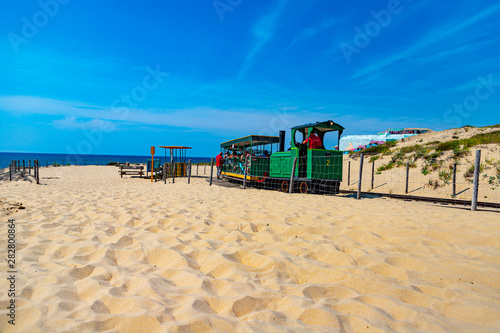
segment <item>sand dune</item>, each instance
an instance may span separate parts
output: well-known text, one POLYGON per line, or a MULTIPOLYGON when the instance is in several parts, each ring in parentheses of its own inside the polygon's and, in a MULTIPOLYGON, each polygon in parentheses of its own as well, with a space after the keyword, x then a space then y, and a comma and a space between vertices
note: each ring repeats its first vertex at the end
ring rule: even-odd
MULTIPOLYGON (((482 202, 500 203, 500 144, 495 143, 477 145, 467 150, 462 151, 462 156, 455 159, 452 151, 445 151, 436 158, 436 163, 440 163, 437 168, 428 167, 426 175, 422 171, 424 166, 430 164, 422 157, 416 158, 411 156, 415 153, 408 153, 397 159, 404 163, 391 169, 378 172, 378 168, 389 163, 401 148, 418 145, 429 148, 428 153, 435 152, 434 148, 430 148, 432 143, 468 139, 479 134, 485 134, 499 131, 498 127, 481 127, 477 128, 466 127, 434 132, 430 132, 406 138, 397 142, 390 154, 367 155, 364 162, 362 186, 362 191, 371 191, 379 193, 405 194, 406 176, 406 162, 414 161, 416 166, 409 169, 409 177, 408 195, 452 199, 471 200, 473 191, 472 174, 468 175, 468 170, 474 165, 476 150, 481 150, 481 171, 479 179, 479 185, 478 200, 482 202), (456 170, 456 191, 454 197, 451 176, 454 162, 457 163, 456 170), (443 178, 442 172, 449 173, 449 179, 443 178), (374 174, 373 189, 371 182, 373 166, 374 174), (373 162, 369 162, 372 157, 379 158, 373 162)), ((340 189, 347 190, 356 190, 358 185, 360 159, 359 154, 344 155, 343 164, 343 181, 340 189), (350 164, 350 185, 348 181, 348 174, 350 164)))
MULTIPOLYGON (((175 184, 119 177, 115 167, 87 167, 41 168, 41 186, 24 182, 3 183, 0 187, 0 202, 22 203, 26 208, 1 218, 16 218, 18 247, 17 258, 17 315, 15 328, 6 323, 7 280, 0 279, 0 331, 5 332, 213 332, 252 331, 335 332, 392 331, 443 332, 498 331, 500 327, 500 214, 492 212, 468 210, 386 199, 354 199, 342 196, 291 195, 270 191, 209 186, 204 179, 196 178, 189 186, 185 179, 177 179, 175 184)), ((6 241, 7 225, 0 223, 0 237, 6 241)))

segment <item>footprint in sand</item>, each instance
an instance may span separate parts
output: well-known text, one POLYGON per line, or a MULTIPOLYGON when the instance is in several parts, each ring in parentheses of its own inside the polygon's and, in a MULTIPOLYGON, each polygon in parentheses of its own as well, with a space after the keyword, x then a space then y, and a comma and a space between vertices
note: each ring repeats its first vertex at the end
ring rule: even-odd
POLYGON ((25 299, 30 300, 31 300, 33 293, 33 288, 31 286, 27 286, 29 287, 24 288, 21 293, 20 296, 25 299))
POLYGON ((120 238, 116 243, 112 244, 111 245, 112 248, 122 248, 130 246, 133 244, 133 240, 131 237, 127 236, 124 236, 120 238))
POLYGON ((239 300, 234 303, 232 309, 233 313, 238 317, 240 317, 252 312, 261 311, 265 309, 267 305, 268 301, 264 299, 255 298, 250 296, 247 296, 239 300))
POLYGON ((76 308, 79 303, 75 302, 74 302, 63 301, 58 304, 59 309, 66 312, 72 311, 76 308))
POLYGON ((385 262, 391 265, 408 270, 413 271, 415 271, 424 272, 428 270, 430 265, 429 265, 422 261, 421 260, 409 257, 389 257, 385 259, 385 262))
POLYGON ((112 296, 119 297, 124 297, 126 292, 127 292, 127 288, 126 284, 125 284, 120 287, 115 287, 110 289, 109 292, 112 296))
POLYGON ((167 295, 169 291, 171 291, 174 286, 175 288, 175 284, 165 279, 161 278, 150 278, 149 281, 150 286, 152 290, 156 292, 158 295, 163 296, 167 295))
POLYGON ((99 314, 110 314, 111 312, 101 300, 96 300, 91 307, 92 311, 99 314))
POLYGON ((306 310, 300 315, 299 319, 303 322, 308 325, 319 325, 333 327, 339 327, 339 322, 336 315, 322 309, 318 308, 311 308, 306 310))
POLYGON ((216 313, 212 308, 208 302, 204 299, 198 299, 193 302, 192 307, 197 311, 209 314, 216 314, 216 313))
POLYGON ((325 297, 326 293, 327 295, 327 290, 324 288, 316 286, 312 286, 305 288, 303 291, 304 296, 314 299, 319 298, 325 297))
POLYGON ((76 302, 80 301, 80 298, 76 292, 72 290, 64 289, 56 293, 56 297, 57 296, 66 301, 72 301, 76 302))
POLYGON ((76 280, 80 280, 85 278, 92 274, 93 270, 94 272, 95 267, 90 265, 86 265, 86 266, 80 268, 76 268, 72 269, 69 275, 74 279, 76 280))

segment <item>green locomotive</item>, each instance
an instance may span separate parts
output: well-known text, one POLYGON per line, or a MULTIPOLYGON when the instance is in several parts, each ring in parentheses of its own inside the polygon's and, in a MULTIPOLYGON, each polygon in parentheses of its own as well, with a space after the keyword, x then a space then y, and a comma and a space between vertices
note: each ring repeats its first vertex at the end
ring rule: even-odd
POLYGON ((275 189, 288 192, 293 177, 293 192, 311 193, 338 194, 342 178, 343 153, 335 149, 324 149, 325 135, 330 136, 329 132, 337 132, 337 145, 344 128, 332 120, 306 124, 291 128, 291 136, 290 149, 284 150, 285 131, 280 131, 279 137, 273 136, 252 135, 224 142, 220 146, 225 158, 224 164, 222 168, 222 177, 228 181, 242 183, 245 179, 246 185, 260 188, 275 189), (315 145, 310 143, 315 135, 319 139, 315 145))

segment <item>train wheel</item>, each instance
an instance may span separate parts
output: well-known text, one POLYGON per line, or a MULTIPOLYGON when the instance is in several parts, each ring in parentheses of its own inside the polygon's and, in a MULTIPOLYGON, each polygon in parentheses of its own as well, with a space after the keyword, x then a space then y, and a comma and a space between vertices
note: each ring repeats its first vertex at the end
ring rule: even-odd
POLYGON ((309 192, 309 186, 306 182, 302 182, 299 186, 299 190, 301 194, 302 193, 305 194, 309 192))
POLYGON ((288 181, 284 180, 286 181, 282 181, 281 186, 281 191, 284 192, 288 192, 289 188, 289 186, 288 181))

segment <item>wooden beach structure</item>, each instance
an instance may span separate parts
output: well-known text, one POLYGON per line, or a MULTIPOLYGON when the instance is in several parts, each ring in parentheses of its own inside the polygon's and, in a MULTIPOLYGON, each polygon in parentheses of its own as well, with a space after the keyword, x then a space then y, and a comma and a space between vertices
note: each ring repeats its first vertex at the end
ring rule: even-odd
POLYGON ((173 177, 171 176, 180 177, 186 177, 188 174, 188 165, 187 150, 192 149, 192 147, 182 146, 159 146, 159 148, 165 149, 164 156, 166 165, 164 169, 165 171, 165 177, 173 177), (169 150, 169 159, 167 159, 167 150, 169 150), (167 160, 170 162, 166 162, 167 160))

